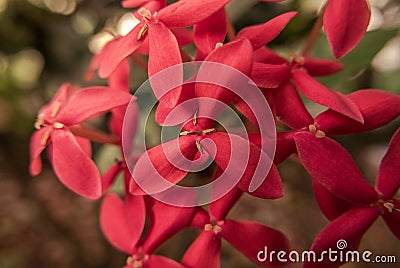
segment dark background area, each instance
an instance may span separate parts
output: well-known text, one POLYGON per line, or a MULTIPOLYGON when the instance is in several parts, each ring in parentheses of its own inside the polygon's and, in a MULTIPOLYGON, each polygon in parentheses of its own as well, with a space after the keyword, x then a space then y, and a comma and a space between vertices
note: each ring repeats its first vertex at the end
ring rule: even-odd
MULTIPOLYGON (((104 239, 99 228, 98 219, 99 202, 88 201, 67 190, 55 177, 46 160, 41 175, 33 178, 28 174, 29 154, 29 141, 38 108, 49 100, 62 82, 69 81, 75 84, 87 85, 84 76, 92 54, 103 40, 109 37, 102 27, 113 30, 127 10, 121 8, 118 1, 106 0, 0 0, 0 268, 42 267, 84 267, 88 268, 123 267, 126 256, 111 247, 104 239)), ((346 94, 358 88, 380 88, 400 94, 400 1, 386 1, 371 1, 373 9, 373 27, 356 50, 342 60, 346 65, 346 69, 333 77, 323 79, 324 83, 346 94)), ((327 222, 319 211, 312 194, 309 176, 294 158, 290 158, 280 168, 285 188, 285 196, 278 200, 261 200, 246 196, 238 203, 230 214, 231 218, 259 221, 283 231, 291 241, 294 249, 305 250, 309 248, 315 236, 327 222)), ((300 14, 270 46, 283 55, 299 51, 315 19, 320 0, 286 1, 282 4, 247 2, 238 0, 228 7, 236 29, 266 21, 274 16, 290 10, 298 10, 300 14)), ((373 183, 380 160, 386 149, 388 141, 399 125, 399 120, 370 133, 337 138, 354 157, 368 180, 373 183)), ((396 255, 400 262, 400 243, 379 219, 363 239, 360 249, 367 249, 381 255, 396 255)), ((197 233, 186 229, 159 249, 159 253, 179 259, 197 233)), ((222 267, 257 267, 224 242, 222 256, 222 267)), ((311 54, 318 56, 333 57, 322 34, 311 54)), ((103 171, 107 166, 102 163, 110 151, 95 147, 95 159, 103 171)), ((399 264, 348 264, 344 267, 398 267, 399 264)), ((143 72, 134 67, 132 88, 140 84, 144 78, 143 72)), ((315 114, 322 110, 320 106, 309 104, 309 109, 315 114)), ((96 78, 91 84, 104 84, 107 82, 96 78)))

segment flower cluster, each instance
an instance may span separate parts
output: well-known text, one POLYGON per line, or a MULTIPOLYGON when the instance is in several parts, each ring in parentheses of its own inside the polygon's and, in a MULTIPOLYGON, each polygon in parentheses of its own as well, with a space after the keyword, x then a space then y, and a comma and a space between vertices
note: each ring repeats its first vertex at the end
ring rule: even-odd
MULTIPOLYGON (((377 89, 361 89, 346 95, 325 86, 314 78, 334 74, 346 67, 336 60, 315 58, 307 55, 323 25, 330 46, 336 58, 341 58, 357 46, 366 31, 371 13, 367 0, 328 0, 315 24, 309 40, 300 54, 292 54, 290 60, 279 55, 267 47, 298 13, 294 12, 284 13, 262 24, 245 27, 236 34, 224 9, 230 0, 183 0, 167 5, 165 0, 122 0, 123 7, 129 9, 140 22, 125 36, 115 37, 93 58, 88 73, 88 78, 97 72, 100 77, 108 79, 108 86, 96 86, 84 88, 63 84, 49 104, 39 110, 31 145, 30 173, 35 176, 42 170, 41 154, 46 148, 55 173, 62 183, 77 194, 90 199, 100 199, 103 195, 100 219, 102 230, 111 244, 127 254, 126 268, 190 267, 220 267, 221 238, 225 240, 252 261, 262 266, 278 266, 283 264, 275 261, 259 262, 257 252, 267 246, 269 250, 290 252, 290 242, 282 232, 257 222, 235 220, 227 218, 228 213, 244 193, 265 199, 275 199, 283 196, 282 182, 277 166, 296 152, 300 162, 311 176, 315 196, 322 212, 330 222, 316 237, 311 247, 316 253, 335 247, 336 240, 345 239, 349 244, 348 251, 357 248, 363 235, 380 215, 395 236, 400 239, 400 199, 395 196, 400 186, 400 129, 395 132, 382 161, 374 188, 365 180, 349 153, 330 136, 367 132, 385 125, 397 118, 400 113, 400 96, 377 89), (123 149, 123 122, 127 120, 136 128, 139 110, 129 90, 130 61, 136 62, 144 56, 149 56, 144 67, 150 77, 172 66, 192 61, 212 62, 226 65, 251 78, 267 101, 276 124, 284 126, 285 131, 278 131, 273 145, 276 149, 272 164, 262 183, 255 190, 250 187, 259 162, 271 158, 262 149, 262 129, 251 107, 241 98, 222 86, 196 83, 179 86, 159 98, 155 121, 163 127, 174 108, 187 101, 200 98, 210 98, 235 108, 249 128, 248 142, 244 144, 239 136, 226 133, 211 116, 215 107, 205 104, 205 108, 181 126, 180 137, 149 149, 142 155, 118 161, 102 175, 91 157, 91 142, 113 144, 123 149), (211 155, 216 164, 212 177, 207 181, 214 181, 227 171, 231 161, 242 168, 240 180, 227 194, 205 206, 181 207, 166 204, 154 198, 138 185, 135 177, 146 177, 146 185, 155 184, 153 166, 159 176, 174 185, 182 181, 188 173, 169 161, 197 160, 205 154, 211 155), (184 228, 199 228, 201 232, 179 262, 156 254, 158 247, 184 228), (105 113, 109 113, 109 134, 96 129, 86 122, 105 113), (124 193, 123 198, 108 192, 120 172, 124 178, 124 193), (301 95, 310 101, 326 107, 325 111, 314 117, 309 113, 301 95), (230 149, 234 146, 247 146, 247 163, 241 165, 230 149), (196 50, 194 55, 187 55, 181 47, 192 43, 196 50), (125 113, 129 104, 134 105, 135 114, 125 113), (204 140, 213 141, 215 152, 209 142, 204 140), (130 171, 127 163, 135 165, 130 171)), ((336 267, 342 263, 309 263, 303 267, 336 267)), ((151 81, 155 93, 162 91, 163 83, 151 81)), ((281 2, 278 0, 262 0, 266 2, 281 2)))

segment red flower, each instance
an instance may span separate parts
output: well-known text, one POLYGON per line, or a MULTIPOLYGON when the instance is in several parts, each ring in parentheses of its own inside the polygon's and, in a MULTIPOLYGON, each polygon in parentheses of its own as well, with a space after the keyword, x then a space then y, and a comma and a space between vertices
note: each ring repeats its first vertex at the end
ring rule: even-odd
MULTIPOLYGON (((320 232, 310 249, 320 252, 334 246, 337 240, 344 239, 349 243, 348 250, 357 248, 363 235, 380 214, 396 238, 400 238, 400 200, 394 197, 400 186, 400 128, 394 135, 382 160, 377 177, 375 189, 368 184, 363 178, 354 161, 346 150, 338 143, 330 139, 318 140, 309 133, 299 133, 295 135, 295 139, 300 159, 306 169, 311 175, 317 186, 315 192, 319 205, 326 216, 333 221, 320 232)), ((328 267, 323 264, 308 263, 305 267, 328 267)))
POLYGON ((172 268, 183 268, 184 266, 172 260, 165 257, 153 254, 155 249, 173 235, 185 227, 189 225, 193 217, 195 210, 194 208, 181 208, 169 206, 153 200, 148 200, 146 206, 143 197, 133 196, 128 194, 123 202, 117 195, 110 195, 106 196, 101 207, 100 220, 102 230, 106 237, 113 246, 130 255, 127 259, 127 263, 125 268, 157 268, 161 267, 172 268), (146 215, 146 211, 145 206, 149 208, 149 227, 143 239, 141 237, 144 230, 146 215))
POLYGON ((50 145, 50 160, 53 166, 55 172, 60 181, 73 191, 83 196, 90 198, 99 198, 101 195, 101 186, 100 175, 96 166, 90 158, 90 142, 86 139, 80 137, 74 136, 74 133, 84 136, 91 136, 94 140, 102 141, 102 135, 82 127, 79 124, 108 111, 113 108, 127 104, 130 100, 132 96, 126 92, 113 91, 105 87, 92 87, 80 89, 74 89, 68 84, 63 84, 50 103, 42 108, 38 114, 38 118, 35 124, 37 130, 33 135, 31 141, 31 155, 30 174, 35 175, 40 174, 42 165, 40 155, 46 146, 50 145))
POLYGON ((236 188, 220 199, 210 204, 208 213, 200 207, 191 224, 195 227, 203 230, 186 252, 181 263, 190 268, 203 267, 216 268, 220 267, 220 256, 221 238, 223 238, 252 261, 263 266, 277 266, 280 262, 270 262, 268 259, 265 263, 261 263, 257 258, 258 252, 267 246, 269 251, 274 250, 275 252, 282 251, 289 251, 289 243, 285 235, 279 231, 256 222, 246 221, 238 221, 226 219, 226 216, 233 205, 237 202, 243 192, 236 188))

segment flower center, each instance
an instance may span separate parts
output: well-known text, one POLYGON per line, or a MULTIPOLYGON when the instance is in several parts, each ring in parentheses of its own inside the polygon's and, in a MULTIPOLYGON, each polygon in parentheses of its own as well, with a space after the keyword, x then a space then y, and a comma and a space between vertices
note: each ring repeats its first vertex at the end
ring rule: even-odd
POLYGON ((222 227, 221 226, 223 223, 223 221, 212 221, 211 223, 205 224, 204 229, 206 231, 212 231, 215 233, 213 234, 218 234, 222 231, 222 227))
POLYGON ((147 254, 139 253, 128 257, 126 261, 126 263, 128 266, 132 266, 134 268, 143 268, 144 261, 148 259, 149 257, 147 254))
POLYGON ((388 211, 390 213, 396 212, 399 213, 400 211, 400 209, 395 207, 395 206, 391 201, 379 200, 378 203, 383 210, 384 211, 388 211))
POLYGON ((322 131, 317 129, 315 125, 312 124, 308 126, 309 131, 314 134, 316 138, 322 138, 326 136, 325 132, 322 131))
MULTIPOLYGON (((137 39, 138 40, 142 39, 143 37, 146 33, 148 29, 148 25, 147 22, 151 20, 153 16, 150 10, 147 9, 142 7, 138 10, 138 14, 143 17, 143 20, 147 23, 144 23, 138 34, 137 39)), ((154 17, 156 14, 155 12, 154 17)))

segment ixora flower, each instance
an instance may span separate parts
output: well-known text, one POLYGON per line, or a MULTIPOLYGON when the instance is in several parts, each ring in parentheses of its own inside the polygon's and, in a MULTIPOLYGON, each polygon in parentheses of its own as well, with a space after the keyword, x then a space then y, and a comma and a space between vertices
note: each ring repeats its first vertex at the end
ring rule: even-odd
POLYGON ((124 202, 117 195, 109 194, 104 198, 101 209, 100 218, 101 227, 106 237, 113 246, 126 253, 129 254, 125 268, 157 268, 161 267, 172 268, 183 268, 184 266, 170 259, 153 253, 160 245, 182 229, 190 225, 195 212, 195 208, 182 208, 166 205, 154 200, 149 197, 145 197, 146 203, 144 197, 127 194, 124 202), (145 226, 146 214, 146 208, 147 208, 149 219, 149 225, 143 239, 141 237, 145 226))
MULTIPOLYGON (((354 161, 346 150, 338 143, 328 138, 318 142, 316 138, 310 139, 306 136, 313 136, 309 133, 299 133, 295 135, 296 144, 298 148, 299 158, 316 183, 315 192, 319 205, 327 217, 333 221, 322 230, 313 243, 311 250, 318 252, 334 247, 336 242, 340 239, 345 239, 349 245, 347 249, 352 250, 357 248, 363 235, 380 214, 394 235, 400 239, 400 200, 395 196, 400 187, 400 129, 398 129, 392 138, 386 153, 382 160, 377 177, 375 189, 363 178, 354 161)), ((328 267, 323 264, 309 263, 304 267, 328 267)))
POLYGON ((210 204, 208 214, 203 208, 199 208, 193 219, 191 226, 197 228, 202 229, 201 233, 188 249, 182 259, 182 264, 191 268, 203 267, 216 268, 220 267, 220 257, 221 239, 223 238, 252 261, 262 266, 278 266, 279 262, 271 262, 268 260, 262 264, 257 258, 257 253, 267 245, 268 249, 276 252, 283 251, 289 252, 289 243, 287 238, 280 231, 256 222, 246 221, 238 221, 225 218, 231 208, 238 200, 242 194, 241 190, 236 188, 220 199, 210 204))
MULTIPOLYGON (((296 151, 294 136, 300 132, 309 132, 321 139, 327 136, 352 134, 370 131, 385 125, 395 119, 400 115, 400 96, 380 90, 372 89, 364 89, 356 91, 345 96, 356 105, 363 117, 363 124, 331 109, 326 110, 313 119, 306 109, 300 98, 294 88, 290 87, 286 87, 281 89, 287 91, 283 94, 290 98, 287 99, 290 106, 279 111, 280 115, 284 122, 295 129, 283 132, 278 132, 277 139, 277 144, 276 163, 280 163, 290 155, 296 151)), ((284 102, 280 101, 276 104, 280 105, 284 102)))
POLYGON ((30 173, 35 176, 41 172, 42 163, 40 156, 44 149, 49 145, 50 160, 57 176, 63 184, 78 194, 93 199, 101 197, 101 183, 99 171, 93 162, 90 157, 91 148, 88 138, 93 141, 103 143, 107 142, 118 143, 118 137, 111 139, 106 135, 79 124, 119 106, 126 105, 131 100, 132 96, 128 93, 111 89, 106 87, 73 88, 70 84, 63 84, 49 104, 40 109, 35 126, 37 130, 32 136, 30 145, 31 149, 31 154, 30 173))
POLYGON ((329 0, 325 8, 323 16, 323 24, 330 45, 334 54, 338 58, 343 57, 356 47, 363 37, 367 29, 371 15, 371 11, 367 0, 329 0))

